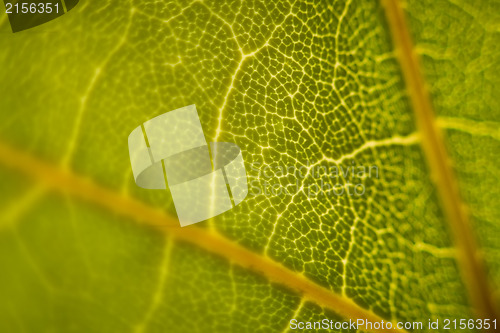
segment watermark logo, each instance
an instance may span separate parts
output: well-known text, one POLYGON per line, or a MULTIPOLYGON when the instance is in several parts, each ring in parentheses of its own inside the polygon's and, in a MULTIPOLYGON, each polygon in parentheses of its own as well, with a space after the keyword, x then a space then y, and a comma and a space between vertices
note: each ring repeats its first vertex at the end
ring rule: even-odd
POLYGON ((235 143, 221 142, 214 142, 207 144, 195 105, 191 105, 161 115, 146 122, 132 131, 128 138, 128 143, 132 169, 135 181, 138 186, 148 189, 170 189, 181 227, 203 221, 227 211, 231 209, 243 201, 248 193, 247 177, 244 162, 240 148, 235 143))
POLYGON ((72 9, 78 4, 79 0, 48 0, 44 1, 38 0, 4 0, 5 8, 5 12, 8 16, 11 27, 14 33, 29 29, 53 20, 63 15, 72 9))
POLYGON ((279 165, 263 165, 256 162, 251 165, 252 175, 257 176, 250 181, 250 193, 254 196, 260 195, 278 197, 286 196, 305 195, 308 199, 320 197, 345 196, 358 197, 364 195, 366 191, 366 183, 379 178, 379 168, 375 165, 367 165, 357 164, 353 161, 348 164, 331 164, 323 162, 311 162, 307 161, 305 164, 279 165))

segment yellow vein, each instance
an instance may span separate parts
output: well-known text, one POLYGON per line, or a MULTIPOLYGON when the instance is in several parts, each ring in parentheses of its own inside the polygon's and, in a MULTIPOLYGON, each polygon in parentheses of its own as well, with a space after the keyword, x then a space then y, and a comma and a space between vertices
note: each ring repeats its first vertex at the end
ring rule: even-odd
POLYGON ((475 239, 468 215, 459 193, 458 185, 454 176, 442 137, 437 127, 433 109, 428 92, 426 90, 424 80, 414 48, 403 10, 398 0, 381 0, 383 4, 398 58, 408 90, 419 129, 422 134, 422 146, 439 193, 442 204, 449 223, 453 238, 460 254, 459 262, 463 278, 469 293, 469 297, 479 316, 483 318, 499 318, 492 292, 475 239))
POLYGON ((5 12, 1 11, 2 14, 0 14, 0 28, 3 24, 3 23, 7 21, 8 16, 5 12))
POLYGON ((134 333, 141 333, 146 331, 148 325, 151 321, 158 309, 161 304, 162 299, 164 295, 165 287, 166 280, 167 280, 170 263, 170 261, 172 254, 173 241, 168 238, 165 240, 165 244, 163 254, 163 259, 160 266, 157 287, 154 291, 150 305, 140 323, 135 326, 134 333))
POLYGON ((27 191, 21 196, 14 199, 8 204, 8 208, 3 209, 2 213, 0 216, 0 231, 14 227, 16 222, 21 215, 31 207, 39 200, 46 191, 44 187, 38 184, 33 187, 27 191))
POLYGON ((93 74, 83 95, 80 99, 80 105, 74 121, 72 133, 71 137, 69 138, 67 150, 63 159, 63 164, 67 167, 71 161, 78 141, 80 137, 81 126, 87 109, 90 98, 97 86, 98 82, 101 78, 104 71, 112 59, 120 50, 126 44, 129 33, 131 29, 133 17, 136 9, 132 7, 126 28, 119 41, 109 54, 108 53, 104 59, 95 69, 93 74))
MULTIPOLYGON (((384 320, 370 311, 359 306, 350 299, 335 293, 314 283, 303 275, 292 271, 267 257, 255 253, 211 230, 205 230, 195 226, 183 228, 178 227, 178 222, 161 210, 148 205, 137 200, 101 186, 86 178, 76 175, 66 168, 49 164, 4 143, 0 142, 0 163, 9 168, 17 170, 44 184, 47 188, 65 193, 100 206, 127 218, 131 218, 141 224, 155 228, 165 233, 173 239, 191 243, 200 248, 225 258, 240 266, 260 273, 271 281, 281 284, 301 294, 304 300, 314 302, 320 306, 328 308, 345 318, 354 320, 363 319, 374 322, 384 320)), ((382 330, 376 332, 407 332, 395 328, 382 330)))
MULTIPOLYGON (((293 319, 297 319, 301 312, 305 303, 306 302, 302 299, 299 303, 296 309, 292 315, 291 320, 293 319)), ((288 324, 283 332, 284 333, 285 333, 289 332, 290 328, 290 327, 288 324)))
POLYGON ((67 13, 68 9, 67 11, 67 6, 65 2, 65 0, 63 0, 61 1, 64 13, 67 13))
POLYGON ((483 121, 483 122, 468 119, 464 119, 449 117, 437 117, 437 123, 440 128, 457 130, 477 136, 488 136, 496 140, 500 140, 500 124, 496 122, 483 121))

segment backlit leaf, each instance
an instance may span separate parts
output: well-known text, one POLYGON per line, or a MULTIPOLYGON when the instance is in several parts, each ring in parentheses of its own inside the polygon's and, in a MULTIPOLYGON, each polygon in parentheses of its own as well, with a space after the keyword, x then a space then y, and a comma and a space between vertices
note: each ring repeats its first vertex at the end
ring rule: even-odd
MULTIPOLYGON (((0 189, 0 332, 279 332, 288 330, 290 320, 315 321, 325 318, 341 322, 358 317, 402 322, 471 318, 474 314, 468 286, 474 283, 461 275, 461 254, 433 167, 421 142, 425 142, 405 73, 384 7, 376 1, 192 1, 83 1, 66 15, 28 31, 12 34, 4 13, 0 18, 0 189), (191 104, 197 106, 208 141, 234 142, 243 150, 251 193, 241 205, 213 219, 187 228, 178 229, 170 193, 136 188, 131 172, 127 143, 128 134, 141 123, 165 112, 191 104), (329 187, 339 183, 346 189, 342 195, 314 195, 315 186, 329 187), (335 167, 349 175, 323 178, 320 173, 335 167), (347 180, 363 188, 362 195, 348 194, 347 180), (372 168, 374 174, 354 175, 351 168, 372 168)), ((498 160, 498 101, 494 96, 498 82, 498 5, 485 3, 480 9, 465 3, 408 1, 405 8, 439 124, 443 129, 463 197, 485 250, 491 280, 498 282, 498 160)))

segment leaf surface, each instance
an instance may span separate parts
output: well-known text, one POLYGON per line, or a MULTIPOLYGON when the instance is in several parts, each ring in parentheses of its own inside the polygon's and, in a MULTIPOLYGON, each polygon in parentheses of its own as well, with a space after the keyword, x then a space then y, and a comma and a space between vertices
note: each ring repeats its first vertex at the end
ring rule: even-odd
MULTIPOLYGON (((366 317, 395 321, 424 321, 430 318, 469 318, 472 314, 465 281, 461 278, 457 251, 421 141, 421 135, 382 5, 375 2, 221 2, 217 1, 109 2, 85 1, 66 15, 34 31, 0 36, 0 54, 2 91, 0 137, 1 174, 0 263, 7 273, 0 276, 0 331, 254 332, 286 332, 290 320, 345 320, 360 313, 366 317), (176 215, 168 192, 137 189, 130 170, 126 137, 134 127, 155 116, 188 104, 197 104, 208 141, 235 141, 243 150, 250 184, 261 188, 233 210, 209 221, 184 229, 171 228, 176 215), (307 196, 303 193, 264 194, 262 184, 296 185, 294 175, 280 174, 279 170, 311 170, 307 177, 299 178, 299 186, 322 185, 314 171, 327 167, 377 166, 378 177, 363 177, 364 195, 307 196), (325 293, 312 293, 300 281, 320 289, 325 293)), ((460 125, 467 121, 467 104, 459 113, 444 107, 453 100, 440 89, 451 71, 436 71, 435 58, 423 56, 424 74, 429 76, 440 124, 450 129, 452 158, 471 151, 460 145, 486 139, 485 153, 493 155, 496 133, 453 140, 453 135, 464 136, 462 128, 451 128, 452 116, 460 125)), ((456 168, 464 200, 471 205, 474 218, 485 222, 479 230, 492 264, 498 237, 492 192, 477 193, 484 183, 469 184, 466 175, 456 168)), ((435 32, 427 37, 417 25, 420 6, 412 2, 406 7, 417 47, 432 39, 438 49, 448 45, 435 32)), ((495 109, 495 101, 487 102, 477 94, 472 105, 495 109)), ((489 62, 496 64, 494 54, 475 65, 490 74, 489 62)), ((491 181, 494 162, 480 176, 491 181)), ((444 17, 443 8, 430 8, 437 19, 444 17)), ((499 118, 477 120, 487 126, 499 118)), ((457 163, 467 163, 468 158, 456 158, 457 163)), ((337 180, 328 179, 326 183, 334 186, 337 180)), ((487 58, 489 50, 478 54, 487 58)), ((6 31, 5 19, 0 29, 6 31)))

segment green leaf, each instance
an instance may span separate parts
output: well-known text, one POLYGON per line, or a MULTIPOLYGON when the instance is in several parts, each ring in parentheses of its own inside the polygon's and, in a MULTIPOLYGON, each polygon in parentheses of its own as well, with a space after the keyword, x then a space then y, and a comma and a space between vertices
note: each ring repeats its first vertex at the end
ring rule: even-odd
MULTIPOLYGON (((204 1, 83 2, 56 20, 24 32, 10 34, 5 15, 0 17, 1 109, 0 139, 0 199, 0 332, 70 332, 286 332, 291 318, 300 321, 366 319, 398 322, 472 318, 475 304, 466 291, 475 283, 463 275, 463 250, 446 202, 452 199, 436 180, 436 162, 429 158, 428 138, 419 123, 421 109, 412 97, 416 90, 408 76, 389 9, 376 2, 226 2, 204 1), (261 194, 250 191, 248 198, 234 209, 209 221, 178 229, 170 193, 136 188, 130 168, 126 136, 138 125, 162 113, 190 104, 197 106, 208 141, 233 141, 243 150, 250 187, 257 184, 261 194), (376 166, 377 176, 328 178, 327 185, 356 181, 365 187, 364 195, 263 194, 262 183, 294 186, 297 177, 278 170, 301 170, 309 166, 313 171, 331 167, 376 166)), ((485 250, 491 280, 498 281, 498 231, 495 180, 498 174, 498 102, 494 97, 499 43, 493 2, 477 10, 464 4, 424 5, 410 0, 405 8, 438 118, 436 123, 443 126, 461 193, 485 250), (467 39, 449 27, 475 26, 480 32, 467 39)), ((314 174, 299 179, 299 187, 325 184, 314 174)))

